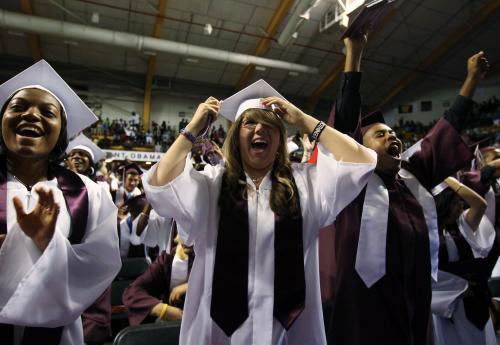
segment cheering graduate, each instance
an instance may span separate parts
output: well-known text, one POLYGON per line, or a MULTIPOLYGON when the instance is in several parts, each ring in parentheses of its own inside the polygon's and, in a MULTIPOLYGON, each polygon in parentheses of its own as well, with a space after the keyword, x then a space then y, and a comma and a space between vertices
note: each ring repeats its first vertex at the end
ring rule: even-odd
POLYGON ((82 322, 80 316, 87 307, 97 299, 110 284, 121 266, 116 229, 117 210, 109 195, 88 178, 61 167, 59 163, 68 144, 68 139, 98 119, 50 66, 42 60, 0 86, 1 121, 3 154, 0 158, 1 205, 0 230, 3 240, 0 250, 0 331, 2 344, 83 344, 82 322))
MULTIPOLYGON (((106 182, 96 181, 95 176, 95 164, 105 158, 105 153, 95 144, 83 134, 80 134, 70 141, 66 151, 67 155, 66 162, 67 167, 74 172, 84 175, 91 179, 104 188, 104 192, 109 193, 109 186, 106 182)), ((111 287, 108 287, 94 303, 82 314, 82 318, 85 343, 89 345, 97 344, 101 344, 112 336, 111 323, 111 287)))
POLYGON ((140 178, 142 174, 142 170, 137 164, 133 163, 127 163, 122 169, 122 182, 116 191, 112 191, 112 195, 114 196, 115 203, 118 207, 122 207, 128 199, 138 196, 143 193, 138 187, 140 183, 140 178))
POLYGON ((480 183, 487 188, 484 196, 488 203, 488 207, 486 214, 493 223, 498 231, 500 231, 500 147, 489 146, 481 149, 481 153, 482 157, 480 173, 480 183))
POLYGON ((125 207, 127 212, 123 219, 120 220, 119 226, 120 248, 120 253, 122 258, 141 257, 147 257, 146 250, 143 244, 144 236, 147 233, 142 233, 140 237, 135 230, 137 227, 137 223, 142 210, 144 209, 148 202, 144 194, 141 194, 137 196, 129 198, 125 203, 123 207, 125 207))
POLYGON ((142 241, 145 246, 153 248, 157 246, 160 253, 164 251, 171 253, 172 243, 177 233, 175 220, 174 222, 171 218, 166 218, 159 215, 154 211, 149 203, 148 203, 138 217, 136 222, 135 219, 132 225, 132 230, 142 241))
POLYGON ((357 37, 344 39, 347 52, 344 78, 340 100, 335 106, 331 115, 335 128, 352 136, 377 152, 377 166, 365 189, 336 218, 333 244, 335 263, 332 312, 327 333, 329 343, 345 345, 377 344, 418 345, 429 343, 430 335, 431 274, 436 279, 439 241, 435 205, 430 190, 462 167, 472 159, 472 153, 460 137, 460 119, 467 114, 472 105, 471 97, 476 84, 484 75, 483 64, 487 62, 481 52, 468 60, 468 75, 454 104, 447 113, 411 151, 406 153, 406 161, 401 158, 402 143, 391 128, 385 124, 381 112, 376 112, 360 120, 360 64, 362 52, 367 40, 365 34, 357 37))
POLYGON ((326 344, 320 297, 317 252, 317 240, 319 229, 333 222, 336 216, 362 189, 375 167, 375 154, 353 140, 303 112, 288 102, 264 81, 260 80, 220 103, 212 96, 199 105, 191 121, 160 161, 142 177, 148 199, 159 214, 177 220, 179 232, 185 244, 194 246, 196 257, 190 276, 182 323, 180 344, 257 344, 261 345, 294 344, 326 344), (198 133, 202 133, 209 122, 215 120, 219 112, 233 122, 223 148, 225 165, 207 166, 200 172, 194 170, 188 155, 198 133), (289 164, 285 123, 298 127, 319 142, 318 164, 289 164))
POLYGON ((488 280, 495 261, 488 258, 495 241, 495 232, 492 222, 484 215, 487 206, 486 201, 478 194, 452 177, 448 177, 445 182, 434 189, 438 219, 440 241, 439 254, 439 270, 449 273, 433 284, 432 306, 435 334, 435 344, 442 345, 464 345, 468 344, 483 345, 496 345, 496 337, 489 314, 489 307, 491 296, 488 286, 488 280), (464 211, 464 202, 470 207, 464 211))
POLYGON ((66 151, 67 153, 66 164, 69 169, 77 173, 82 174, 94 180, 95 182, 95 166, 97 163, 105 158, 105 153, 85 135, 81 134, 70 141, 66 151))
POLYGON ((183 245, 178 235, 175 240, 177 245, 173 253, 163 251, 160 255, 150 266, 147 271, 135 280, 125 291, 123 295, 124 303, 127 307, 130 325, 134 325, 142 323, 154 321, 155 318, 168 321, 177 320, 181 320, 183 306, 188 285, 187 281, 191 270, 194 258, 194 253, 192 247, 187 247, 183 245), (165 303, 160 299, 162 295, 165 297, 165 303))

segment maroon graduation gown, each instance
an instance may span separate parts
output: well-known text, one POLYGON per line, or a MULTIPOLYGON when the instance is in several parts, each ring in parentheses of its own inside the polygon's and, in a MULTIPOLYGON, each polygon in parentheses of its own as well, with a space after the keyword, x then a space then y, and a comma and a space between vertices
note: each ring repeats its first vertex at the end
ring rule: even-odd
POLYGON ((108 287, 103 293, 82 315, 82 319, 84 334, 84 340, 86 344, 100 344, 102 343, 112 336, 111 323, 111 287, 108 287))
MULTIPOLYGON (((128 310, 128 316, 130 325, 137 325, 143 323, 152 322, 156 320, 149 315, 154 306, 162 302, 162 297, 167 301, 170 294, 169 288, 170 284, 172 263, 175 255, 175 247, 170 254, 164 251, 160 255, 149 267, 148 270, 134 281, 125 291, 123 295, 123 301, 128 310)), ((188 272, 192 266, 193 258, 190 254, 188 264, 188 272)))
MULTIPOLYGON (((428 343, 428 329, 430 321, 431 281, 431 273, 428 231, 421 206, 410 191, 399 177, 379 175, 389 191, 389 208, 386 251, 386 275, 368 289, 355 270, 355 264, 362 211, 366 188, 337 216, 333 243, 336 265, 335 280, 333 284, 333 303, 327 331, 328 343, 334 345, 390 344, 399 345, 421 345, 428 343)), ((444 117, 433 128, 422 141, 421 150, 413 155, 408 163, 402 166, 415 176, 423 186, 429 190, 462 167, 472 159, 472 154, 455 129, 444 117)), ((350 132, 340 129, 360 140, 359 129, 359 106, 358 109, 357 130, 350 132)))

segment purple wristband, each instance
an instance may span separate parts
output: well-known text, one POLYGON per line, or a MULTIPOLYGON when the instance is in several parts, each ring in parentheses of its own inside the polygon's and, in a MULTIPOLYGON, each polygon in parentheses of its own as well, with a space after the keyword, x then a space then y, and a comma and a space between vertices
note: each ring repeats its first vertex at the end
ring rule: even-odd
POLYGON ((183 128, 180 133, 181 134, 187 138, 192 144, 194 144, 196 140, 196 137, 190 132, 185 129, 187 128, 183 128))

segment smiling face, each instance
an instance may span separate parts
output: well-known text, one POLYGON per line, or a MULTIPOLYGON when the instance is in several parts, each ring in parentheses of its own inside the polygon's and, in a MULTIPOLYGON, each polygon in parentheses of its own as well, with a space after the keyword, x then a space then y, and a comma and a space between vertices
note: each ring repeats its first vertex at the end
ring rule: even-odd
POLYGON ((376 151, 378 157, 377 162, 376 171, 390 175, 395 175, 399 171, 401 164, 401 159, 402 143, 397 137, 394 131, 388 126, 382 123, 378 123, 369 128, 363 137, 363 145, 376 151))
POLYGON ((69 168, 74 171, 81 174, 85 174, 89 169, 91 167, 92 161, 89 153, 84 150, 78 149, 74 149, 69 153, 68 158, 69 168))
POLYGON ((127 192, 131 192, 139 185, 140 179, 140 175, 134 170, 130 170, 126 172, 125 176, 124 187, 127 192))
POLYGON ((280 126, 280 120, 271 112, 255 111, 246 111, 242 116, 239 132, 238 144, 243 168, 251 177, 261 176, 267 173, 272 167, 277 155, 279 147, 283 144, 282 131, 284 130, 280 126))
POLYGON ((20 90, 16 93, 5 107, 2 119, 2 137, 8 153, 27 158, 49 158, 50 154, 53 150, 57 143, 61 132, 61 118, 63 113, 60 103, 49 93, 39 89, 31 88, 20 90))

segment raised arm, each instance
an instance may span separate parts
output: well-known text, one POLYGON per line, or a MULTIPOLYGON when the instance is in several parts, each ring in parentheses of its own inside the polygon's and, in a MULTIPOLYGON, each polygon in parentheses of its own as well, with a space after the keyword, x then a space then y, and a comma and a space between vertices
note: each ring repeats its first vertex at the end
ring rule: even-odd
POLYGON ((139 215, 139 219, 137 224, 136 233, 137 236, 141 236, 141 235, 145 229, 148 224, 149 218, 150 213, 152 209, 151 205, 148 202, 144 207, 142 211, 139 215))
POLYGON ((367 41, 367 34, 354 37, 349 37, 344 39, 346 54, 343 79, 341 86, 335 105, 335 120, 331 119, 329 123, 342 133, 353 135, 359 123, 361 104, 360 88, 361 76, 360 70, 362 54, 367 41))
MULTIPOLYGON (((357 143, 355 140, 328 126, 326 126, 319 137, 319 142, 340 161, 356 163, 374 163, 376 160, 370 150, 357 143)), ((283 99, 276 97, 271 97, 262 99, 262 103, 267 106, 274 104, 278 105, 282 111, 281 116, 286 123, 299 127, 305 133, 310 134, 314 131, 319 121, 313 117, 304 113, 292 104, 283 99)))
POLYGON ((467 223, 471 228, 472 230, 476 231, 486 210, 487 204, 485 200, 481 196, 471 189, 452 177, 447 177, 445 181, 451 189, 457 193, 471 208, 466 212, 465 219, 467 223))
MULTIPOLYGON (((160 160, 154 174, 153 173, 149 182, 152 186, 161 186, 167 184, 180 175, 184 168, 185 160, 192 147, 192 142, 184 135, 179 135, 175 141, 160 160)), ((214 121, 216 120, 219 109, 219 101, 213 97, 209 97, 207 100, 199 105, 191 120, 185 129, 193 136, 195 136, 203 130, 207 124, 210 118, 214 121)))
POLYGON ((467 76, 460 90, 459 95, 450 109, 446 112, 445 117, 457 131, 461 131, 465 122, 464 118, 468 113, 472 106, 472 98, 477 84, 485 77, 487 69, 489 68, 489 64, 483 52, 482 51, 470 57, 467 62, 467 76))

